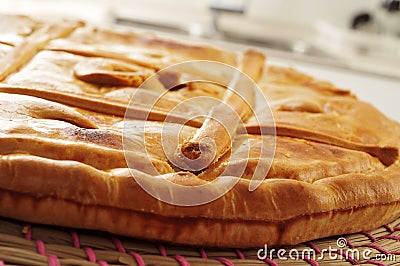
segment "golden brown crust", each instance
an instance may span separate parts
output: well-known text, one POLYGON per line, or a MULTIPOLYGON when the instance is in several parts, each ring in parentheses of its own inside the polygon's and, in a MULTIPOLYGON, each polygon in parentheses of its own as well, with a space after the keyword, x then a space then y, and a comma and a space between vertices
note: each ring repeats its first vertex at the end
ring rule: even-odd
MULTIPOLYGON (((283 217, 277 221, 272 221, 261 219, 248 219, 220 217, 213 218, 208 216, 183 216, 182 209, 177 216, 167 215, 161 215, 156 211, 152 212, 132 211, 127 208, 105 206, 98 203, 98 197, 102 192, 96 188, 91 187, 81 190, 67 191, 72 193, 71 198, 75 197, 80 198, 79 193, 86 194, 87 201, 67 200, 59 195, 56 190, 45 194, 50 196, 37 197, 38 193, 31 194, 27 193, 12 192, 8 189, 1 190, 0 203, 3 207, 0 214, 34 222, 104 230, 119 234, 191 245, 195 244, 204 246, 259 247, 267 243, 271 245, 293 244, 321 237, 370 229, 393 220, 400 214, 398 202, 368 204, 367 202, 354 207, 331 210, 309 214, 305 213, 285 219, 283 217), (209 233, 204 235, 204 230, 209 233), (368 222, 364 221, 367 216, 368 222)), ((229 210, 221 209, 215 206, 207 206, 208 213, 217 213, 221 210, 229 213, 229 210)), ((102 196, 114 199, 115 190, 105 189, 102 193, 110 193, 102 196)), ((300 207, 299 203, 290 202, 284 205, 286 209, 300 207)), ((254 205, 250 207, 252 211, 262 208, 269 210, 268 206, 254 205)), ((133 202, 129 198, 125 198, 127 204, 137 202, 136 196, 133 202)), ((276 198, 282 187, 277 186, 278 192, 271 194, 276 198)), ((343 195, 350 194, 350 191, 340 191, 343 195)), ((301 204, 311 204, 302 200, 301 204)), ((87 185, 95 186, 97 182, 87 185)), ((263 192, 271 192, 271 190, 263 190, 263 192)), ((295 192, 289 188, 290 193, 295 192)), ((128 194, 133 194, 132 189, 128 194)), ((143 210, 149 210, 147 206, 143 210)), ((283 195, 283 199, 288 198, 283 195)), ((187 210, 197 210, 192 208, 187 210)))
POLYGON ((28 37, 22 42, 20 43, 12 50, 3 57, 1 58, 0 65, 0 81, 4 80, 8 75, 17 70, 23 65, 31 59, 36 53, 47 45, 52 39, 61 38, 70 34, 74 30, 78 27, 82 26, 84 24, 82 22, 72 21, 66 21, 63 23, 59 23, 46 25, 41 28, 28 37))
POLYGON ((131 31, 125 31, 112 29, 99 28, 89 26, 77 30, 67 38, 54 41, 46 48, 51 50, 66 51, 76 54, 82 55, 117 59, 122 60, 158 70, 168 65, 186 60, 212 60, 217 61, 231 65, 236 65, 237 57, 236 53, 216 48, 211 46, 185 43, 158 37, 150 33, 135 33, 131 31))
MULTIPOLYGON (((78 162, 61 160, 57 161, 28 155, 6 155, 1 158, 0 165, 2 169, 0 187, 16 192, 34 195, 38 194, 51 195, 57 198, 81 203, 113 207, 129 210, 138 210, 168 217, 201 217, 213 219, 253 220, 270 221, 274 222, 291 219, 302 215, 326 212, 333 210, 348 209, 364 206, 384 204, 396 202, 400 194, 397 184, 400 179, 399 175, 400 165, 396 164, 388 168, 365 174, 345 174, 319 180, 313 183, 309 183, 288 179, 268 179, 254 192, 248 192, 249 180, 240 179, 236 186, 223 197, 211 203, 193 208, 181 207, 162 203, 145 192, 141 188, 131 176, 128 169, 118 169, 110 171, 102 171, 78 162), (227 204, 236 198, 245 196, 245 200, 233 204, 227 204), (66 188, 59 190, 59 179, 63 179, 66 188), (269 212, 258 212, 258 208, 264 208, 269 212), (293 197, 298 191, 302 191, 301 196, 293 197), (359 179, 364 180, 360 185, 359 179), (30 181, 26 182, 28 175, 30 181)), ((159 186, 157 180, 163 176, 153 177, 140 171, 132 170, 135 175, 147 177, 153 186, 159 186)), ((190 175, 186 178, 198 179, 195 175, 190 175)), ((179 179, 180 175, 176 172, 175 176, 179 179)))
MULTIPOLYGON (((369 104, 358 100, 347 91, 339 89, 330 84, 317 81, 310 77, 289 69, 270 67, 265 72, 260 84, 266 95, 273 112, 276 126, 276 131, 278 135, 301 138, 366 152, 377 157, 386 165, 394 163, 399 158, 399 142, 400 136, 396 129, 398 123, 391 120, 369 104)), ((269 131, 268 125, 259 125, 252 117, 246 124, 247 133, 259 134, 262 127, 265 133, 269 131)))
POLYGON ((216 220, 200 218, 183 219, 166 217, 123 210, 115 208, 106 208, 101 206, 77 204, 73 202, 46 197, 37 198, 29 195, 11 193, 5 190, 0 190, 0 205, 5 207, 0 210, 0 215, 4 215, 19 219, 31 222, 69 226, 79 228, 90 228, 100 230, 106 230, 118 234, 155 240, 191 245, 225 247, 263 247, 266 242, 269 246, 284 245, 298 243, 321 237, 348 233, 371 229, 394 219, 400 215, 398 202, 386 205, 369 206, 348 210, 335 211, 313 215, 298 216, 294 219, 277 223, 253 221, 229 220, 216 220), (366 218, 375 217, 368 223, 361 222, 366 218))
MULTIPOLYGON (((398 158, 400 143, 400 125, 388 119, 373 107, 356 99, 351 93, 287 68, 271 67, 264 68, 264 56, 254 51, 245 52, 243 56, 211 47, 186 44, 153 36, 95 28, 75 22, 63 25, 43 23, 33 26, 25 20, 22 24, 33 30, 15 42, 6 44, 1 60, 11 62, 1 67, 0 101, 0 215, 33 222, 103 230, 130 236, 191 245, 231 247, 259 247, 265 245, 293 244, 321 237, 370 229, 388 222, 400 215, 400 162, 398 158), (255 123, 250 111, 221 86, 196 83, 166 93, 166 97, 155 106, 147 120, 163 121, 170 110, 181 101, 200 95, 229 102, 246 122, 248 132, 234 136, 235 144, 231 149, 231 142, 220 129, 211 125, 206 131, 221 147, 217 161, 201 173, 182 172, 169 161, 163 146, 163 136, 172 136, 177 133, 170 128, 163 131, 163 122, 139 121, 144 118, 153 92, 165 89, 163 81, 152 91, 141 91, 139 104, 130 107, 136 116, 123 119, 128 99, 149 74, 167 65, 192 59, 212 59, 238 67, 259 84, 271 104, 277 127, 277 136, 257 136, 262 126, 255 123), (234 188, 215 201, 194 207, 177 206, 161 202, 145 192, 133 177, 143 177, 156 190, 162 186, 160 179, 187 186, 205 185, 211 181, 223 183, 229 179, 238 181, 234 188), (277 145, 274 159, 267 177, 255 191, 248 191, 257 163, 272 159, 261 152, 261 147, 268 147, 275 139, 277 145), (233 167, 245 166, 244 173, 235 177, 217 177, 226 168, 231 152, 237 152, 239 159, 233 162, 233 167), (121 135, 125 124, 133 128, 124 139, 133 149, 125 153, 121 135), (149 164, 144 163, 146 156, 151 160, 149 164), (133 163, 128 168, 126 157, 133 163)), ((181 144, 194 136, 200 126, 208 126, 201 120, 191 120, 184 126, 180 126, 190 114, 205 115, 214 105, 208 102, 196 109, 188 104, 184 112, 177 114, 170 126, 182 129, 177 140, 181 144)))
MULTIPOLYGON (((239 169, 245 164, 246 168, 241 178, 252 179, 256 166, 261 161, 269 161, 270 154, 262 154, 261 148, 270 147, 272 142, 276 140, 276 148, 274 156, 274 160, 268 173, 267 178, 278 178, 292 179, 312 183, 320 179, 351 173, 365 173, 384 169, 384 166, 375 158, 363 152, 355 151, 325 144, 298 139, 285 137, 277 137, 275 140, 273 136, 262 137, 255 135, 249 136, 242 136, 236 139, 236 147, 241 147, 242 151, 238 151, 234 146, 233 150, 243 159, 229 163, 231 167, 235 166, 239 169)), ((211 166, 198 176, 206 180, 212 180, 219 176, 226 168, 229 162, 229 153, 211 166)))
POLYGON ((190 120, 183 114, 171 114, 164 110, 154 107, 149 113, 147 106, 138 104, 133 106, 131 105, 127 108, 126 104, 113 100, 105 100, 99 97, 83 95, 79 95, 72 93, 48 90, 44 89, 21 86, 16 86, 4 84, 0 84, 0 92, 28 95, 52 101, 61 103, 105 114, 113 115, 121 117, 124 117, 128 109, 129 110, 130 118, 135 119, 140 119, 146 117, 151 121, 164 121, 168 115, 170 120, 179 123, 183 123, 187 121, 188 126, 200 127, 203 123, 201 121, 194 119, 190 120))
MULTIPOLYGON (((251 115, 254 108, 255 97, 251 83, 243 81, 238 81, 232 89, 227 89, 220 104, 212 108, 207 118, 192 138, 183 143, 180 149, 182 153, 180 156, 184 156, 190 160, 201 159, 199 163, 195 163, 195 168, 203 169, 207 167, 213 162, 217 161, 231 148, 234 136, 240 120, 245 121, 251 115), (231 107, 235 115, 232 115, 227 112, 227 106, 231 107), (209 139, 215 142, 210 143, 209 139)), ((255 51, 249 50, 244 53, 240 59, 239 66, 239 70, 246 74, 256 82, 259 80, 265 62, 265 56, 255 51)))

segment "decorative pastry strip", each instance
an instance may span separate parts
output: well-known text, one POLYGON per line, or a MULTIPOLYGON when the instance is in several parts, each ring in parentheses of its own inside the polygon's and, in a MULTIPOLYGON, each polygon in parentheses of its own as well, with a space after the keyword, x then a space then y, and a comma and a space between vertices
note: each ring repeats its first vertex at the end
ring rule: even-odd
POLYGON ((89 27, 81 28, 64 40, 58 40, 49 44, 48 49, 68 51, 75 53, 87 52, 93 56, 103 57, 110 58, 120 59, 112 56, 119 54, 129 60, 137 60, 136 63, 140 65, 141 62, 148 67, 154 66, 159 69, 172 64, 189 60, 213 60, 231 65, 236 65, 237 53, 226 50, 219 49, 215 47, 206 45, 199 45, 191 43, 186 43, 170 39, 162 38, 150 33, 135 33, 131 31, 120 31, 87 26, 89 27))
POLYGON ((254 50, 246 50, 240 58, 239 67, 240 70, 247 75, 256 83, 260 80, 263 70, 265 64, 266 56, 263 54, 254 50))
POLYGON ((73 21, 66 21, 62 23, 52 24, 46 25, 26 38, 24 41, 16 46, 8 53, 0 59, 0 81, 4 80, 8 75, 18 70, 22 66, 28 62, 37 52, 45 47, 51 39, 66 37, 77 28, 82 26, 85 24, 83 22, 73 21))
POLYGON ((6 119, 6 121, 12 121, 16 119, 25 119, 29 118, 46 119, 52 119, 65 121, 82 128, 97 128, 96 124, 78 112, 64 105, 38 98, 23 95, 4 93, 0 93, 0 119, 6 119))
POLYGON ((237 135, 232 149, 198 176, 204 180, 211 181, 222 175, 228 166, 238 173, 244 171, 240 178, 252 179, 255 173, 257 165, 261 162, 266 162, 271 161, 272 154, 261 153, 262 149, 274 150, 272 146, 276 143, 276 148, 274 153, 273 162, 265 178, 280 178, 297 180, 312 183, 318 180, 337 176, 350 173, 366 173, 374 171, 383 170, 385 167, 378 159, 364 152, 339 147, 326 144, 288 137, 276 136, 241 135, 237 135), (231 158, 231 152, 236 154, 234 162, 231 158))
MULTIPOLYGON (((342 147, 355 150, 363 151, 379 158, 381 162, 386 165, 390 165, 398 159, 399 155, 399 142, 398 144, 399 133, 396 129, 396 123, 388 119, 378 112, 372 107, 365 103, 361 103, 351 100, 353 109, 345 113, 338 115, 337 113, 313 114, 302 112, 274 112, 274 116, 276 125, 276 133, 279 136, 286 136, 306 139, 342 147)), ((253 119, 245 125, 246 130, 239 128, 240 133, 251 134, 260 134, 261 131, 265 134, 273 134, 275 130, 270 126, 263 125, 259 126, 253 119)), ((342 99, 339 103, 346 103, 346 99, 342 99)))
MULTIPOLYGON (((0 147, 1 145, 0 155, 17 154, 22 153, 55 160, 65 160, 79 162, 100 170, 107 170, 127 167, 124 152, 120 149, 107 148, 105 143, 96 143, 95 139, 83 141, 69 140, 71 141, 37 137, 32 137, 21 135, 10 135, 6 137, 0 136, 0 147)), ((156 158, 150 155, 152 164, 157 170, 157 173, 150 165, 145 165, 143 162, 147 160, 149 155, 132 152, 126 152, 134 164, 136 170, 148 173, 156 173, 165 174, 173 171, 167 163, 156 158)), ((98 130, 97 135, 99 139, 96 141, 103 140, 107 140, 108 135, 98 130)))
POLYGON ((102 58, 94 58, 79 63, 75 66, 74 71, 75 76, 79 79, 84 81, 101 85, 128 86, 139 87, 142 83, 145 80, 153 74, 155 73, 149 69, 142 68, 129 64, 124 64, 118 61, 114 62, 111 60, 106 60, 102 58))
POLYGON ((156 71, 160 70, 162 68, 168 66, 159 59, 153 59, 147 60, 149 59, 139 54, 137 55, 131 55, 124 53, 106 50, 99 48, 79 44, 79 45, 73 43, 73 47, 67 47, 51 46, 47 47, 47 50, 68 52, 69 53, 89 57, 99 57, 111 59, 115 59, 123 61, 128 63, 133 64, 152 69, 156 71))
MULTIPOLYGON (((329 83, 320 81, 291 69, 271 66, 266 69, 261 81, 260 85, 268 99, 274 115, 278 135, 295 137, 307 139, 367 152, 380 158, 386 165, 390 165, 398 158, 399 140, 400 135, 397 123, 389 119, 370 104, 360 101, 348 91, 342 90, 329 83)), ((248 132, 254 134, 259 134, 260 130, 255 119, 251 117, 246 125, 248 132)), ((264 134, 273 134, 274 130, 263 124, 264 134)))
MULTIPOLYGON (((192 138, 181 145, 178 157, 185 157, 191 161, 181 158, 186 169, 195 169, 195 171, 202 170, 217 160, 231 148, 233 138, 236 133, 236 129, 240 121, 246 120, 252 112, 252 106, 254 103, 254 90, 248 82, 241 81, 239 76, 238 84, 233 84, 233 89, 226 90, 222 103, 212 108, 207 118, 202 125, 192 138)), ((260 77, 266 56, 251 50, 244 52, 239 63, 239 69, 253 79, 256 83, 260 77)))
MULTIPOLYGON (((127 108, 126 104, 116 101, 107 100, 103 97, 92 95, 81 95, 72 93, 35 88, 31 88, 22 86, 16 86, 4 84, 0 84, 0 92, 28 95, 73 106, 102 113, 124 117, 127 108)), ((145 105, 141 106, 137 105, 128 107, 132 110, 128 113, 132 115, 129 118, 133 119, 157 121, 164 121, 168 116, 169 122, 182 123, 186 123, 191 126, 198 127, 202 126, 202 122, 194 119, 188 120, 184 115, 180 116, 174 114, 170 114, 164 110, 159 110, 154 106, 150 111, 148 106, 145 105)))
POLYGON ((1 25, 3 25, 0 29, 0 43, 12 46, 15 46, 24 41, 25 38, 33 33, 34 31, 43 26, 43 23, 34 19, 24 15, 6 14, 0 14, 0 21, 1 25))

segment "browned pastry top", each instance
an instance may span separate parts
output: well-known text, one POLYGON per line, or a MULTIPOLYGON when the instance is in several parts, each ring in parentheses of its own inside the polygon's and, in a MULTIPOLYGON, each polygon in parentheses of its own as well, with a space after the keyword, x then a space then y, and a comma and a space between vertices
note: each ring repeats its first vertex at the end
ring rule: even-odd
POLYGON ((205 45, 190 44, 161 38, 154 35, 93 27, 82 22, 70 21, 49 23, 19 16, 1 16, 0 20, 11 25, 8 29, 0 28, 0 215, 36 222, 103 230, 131 236, 193 245, 247 247, 298 243, 315 238, 370 229, 396 218, 400 213, 398 206, 400 199, 400 125, 387 118, 370 104, 360 101, 350 92, 290 69, 265 64, 265 56, 253 50, 236 53, 205 45), (168 90, 168 86, 181 79, 180 73, 169 72, 148 88, 140 86, 161 68, 189 60, 212 60, 237 67, 257 83, 268 100, 276 124, 276 137, 272 133, 271 124, 258 124, 254 115, 255 102, 244 103, 222 85, 197 82, 168 90), (207 204, 191 207, 176 206, 159 201, 145 192, 131 175, 146 178, 153 188, 157 189, 161 178, 187 187, 225 181, 218 178, 228 165, 238 169, 245 165, 243 173, 229 178, 237 180, 236 186, 222 197, 207 204), (172 164, 162 137, 177 136, 180 146, 187 156, 196 156, 203 138, 213 138, 217 143, 211 165, 198 171, 186 171, 172 164), (212 119, 204 118, 217 105, 211 100, 203 100, 195 104, 181 102, 201 96, 231 105, 245 123, 230 135, 212 119), (255 191, 249 192, 248 187, 257 165, 270 160, 274 159, 265 180, 255 191), (136 118, 123 118, 132 94, 138 104, 128 107, 138 114, 153 107, 147 121, 136 118), (174 122, 163 122, 170 111, 179 105, 174 122), (123 140, 135 149, 124 152, 123 140), (262 154, 262 148, 275 149, 274 153, 262 154), (134 165, 126 165, 126 156, 133 158, 134 165), (129 125, 129 135, 123 135, 124 125, 129 125), (70 220, 63 218, 62 209, 71 216, 70 220), (162 91, 163 97, 152 106, 162 91), (372 212, 384 214, 369 217, 372 212), (148 157, 151 165, 143 163, 148 157), (233 153, 236 161, 230 161, 233 153), (309 232, 300 232, 303 227, 309 232))

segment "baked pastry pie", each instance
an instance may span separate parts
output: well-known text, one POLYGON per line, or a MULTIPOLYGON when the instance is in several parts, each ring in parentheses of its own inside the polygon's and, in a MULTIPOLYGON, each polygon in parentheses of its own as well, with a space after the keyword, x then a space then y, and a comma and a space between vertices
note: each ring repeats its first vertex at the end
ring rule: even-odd
POLYGON ((3 15, 1 19, 0 39, 0 215, 30 222, 100 230, 128 236, 190 245, 232 247, 259 247, 265 245, 295 244, 312 239, 376 228, 400 216, 400 164, 399 159, 400 125, 386 117, 368 103, 361 102, 350 92, 290 69, 266 64, 264 55, 255 51, 236 53, 205 45, 190 44, 161 38, 147 33, 135 33, 122 30, 99 28, 75 21, 52 22, 38 21, 27 17, 3 15), (250 102, 243 104, 232 92, 219 84, 189 82, 177 87, 170 88, 182 79, 181 73, 167 72, 146 88, 140 86, 161 69, 187 60, 210 60, 237 67, 257 83, 270 104, 275 124, 263 123, 256 119, 250 102), (140 176, 148 181, 156 192, 162 180, 188 187, 212 184, 230 166, 244 165, 244 171, 228 178, 235 179, 235 186, 217 200, 195 206, 180 206, 163 202, 144 191, 134 176, 140 176), (164 125, 172 125, 165 133, 177 137, 183 155, 196 159, 202 151, 201 141, 209 137, 216 142, 209 166, 192 171, 183 169, 171 163, 163 143, 164 125), (231 128, 224 128, 206 115, 216 106, 214 101, 199 101, 196 105, 184 103, 195 97, 215 99, 232 107, 244 122, 234 135, 227 134, 231 128), (253 192, 248 188, 258 164, 263 161, 271 162, 268 173, 253 192), (127 152, 133 159, 128 166, 124 149, 125 140, 133 147, 127 152), (262 153, 263 147, 275 148, 274 156, 262 153), (165 121, 176 106, 180 106, 172 121, 165 121), (123 136, 125 124, 130 124, 130 135, 123 136), (137 117, 124 117, 128 108, 137 117), (230 155, 236 152, 239 159, 232 161, 230 155), (127 105, 133 94, 135 104, 127 105), (180 128, 179 132, 174 131, 174 124, 180 128), (142 163, 148 159, 152 164, 142 163))

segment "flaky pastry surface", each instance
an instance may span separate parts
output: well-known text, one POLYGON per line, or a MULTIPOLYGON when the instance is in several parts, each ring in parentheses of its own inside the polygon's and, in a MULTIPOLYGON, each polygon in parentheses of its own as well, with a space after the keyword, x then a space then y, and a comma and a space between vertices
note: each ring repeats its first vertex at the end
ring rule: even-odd
MULTIPOLYGON (((209 46, 164 39, 150 34, 99 28, 78 21, 46 22, 22 16, 2 15, 0 19, 11 27, 0 31, 0 215, 32 222, 101 230, 133 237, 191 245, 229 247, 252 247, 293 244, 318 238, 370 229, 387 223, 400 216, 400 163, 399 159, 400 125, 389 119, 369 104, 359 101, 351 92, 290 69, 264 64, 265 56, 255 51, 236 53, 209 46), (189 84, 181 89, 167 91, 164 98, 157 102, 148 121, 123 118, 132 93, 141 100, 133 108, 139 112, 155 99, 156 93, 177 78, 171 74, 154 85, 154 91, 139 88, 140 84, 162 68, 178 63, 197 59, 218 61, 239 68, 257 82, 270 104, 276 125, 276 136, 260 136, 261 128, 271 126, 258 124, 251 112, 228 97, 225 89, 217 85, 189 84), (239 132, 235 137, 237 147, 230 147, 221 130, 201 119, 185 125, 178 136, 181 144, 211 132, 222 144, 212 165, 200 172, 185 172, 171 165, 163 148, 161 132, 168 112, 184 100, 198 96, 205 96, 228 101, 243 112, 247 133, 239 132), (236 160, 233 164, 247 163, 244 173, 233 178, 239 179, 237 185, 222 197, 205 205, 184 207, 164 203, 147 194, 132 177, 132 173, 145 176, 156 189, 160 178, 188 186, 205 184, 217 178, 229 162, 229 155, 235 148, 243 160, 236 160), (266 147, 276 140, 275 155, 269 172, 262 184, 252 193, 248 189, 250 179, 258 162, 265 159, 259 150, 266 147), (146 149, 152 165, 160 174, 156 176, 150 174, 149 166, 141 163, 145 155, 134 150, 129 152, 135 159, 134 168, 129 171, 122 144, 124 122, 133 126, 127 141, 140 150, 146 149), (239 153, 244 146, 249 152, 239 153)), ((187 105, 177 114, 178 118, 207 115, 213 103, 204 101, 197 106, 187 105)), ((171 136, 177 132, 167 131, 171 136)))

